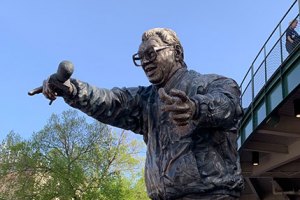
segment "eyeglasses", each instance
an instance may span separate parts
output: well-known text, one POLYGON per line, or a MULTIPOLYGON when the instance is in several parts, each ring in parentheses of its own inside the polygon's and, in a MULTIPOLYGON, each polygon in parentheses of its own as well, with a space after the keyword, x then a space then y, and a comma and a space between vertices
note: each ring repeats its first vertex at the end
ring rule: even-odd
POLYGON ((135 65, 136 66, 140 66, 149 64, 153 62, 157 57, 157 52, 161 51, 162 50, 173 46, 162 46, 160 47, 151 47, 144 51, 145 52, 135 53, 132 57, 133 61, 135 65))

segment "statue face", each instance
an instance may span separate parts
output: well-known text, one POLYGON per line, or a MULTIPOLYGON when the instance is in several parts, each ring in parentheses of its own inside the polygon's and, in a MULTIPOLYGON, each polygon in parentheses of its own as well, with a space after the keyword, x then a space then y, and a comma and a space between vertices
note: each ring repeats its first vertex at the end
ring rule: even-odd
POLYGON ((141 44, 139 50, 139 54, 141 58, 142 67, 147 77, 152 84, 160 86, 164 86, 171 76, 173 71, 177 70, 175 66, 176 66, 176 64, 174 54, 174 48, 173 46, 169 46, 164 44, 159 37, 153 36, 146 41, 141 44), (148 60, 152 57, 155 57, 155 59, 152 59, 150 63, 148 60))

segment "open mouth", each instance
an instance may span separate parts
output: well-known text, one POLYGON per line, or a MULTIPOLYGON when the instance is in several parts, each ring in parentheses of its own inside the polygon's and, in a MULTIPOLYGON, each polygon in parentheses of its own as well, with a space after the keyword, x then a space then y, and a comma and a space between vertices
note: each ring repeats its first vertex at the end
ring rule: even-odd
POLYGON ((147 75, 148 76, 152 76, 155 72, 156 67, 152 66, 146 66, 144 69, 144 70, 147 75))

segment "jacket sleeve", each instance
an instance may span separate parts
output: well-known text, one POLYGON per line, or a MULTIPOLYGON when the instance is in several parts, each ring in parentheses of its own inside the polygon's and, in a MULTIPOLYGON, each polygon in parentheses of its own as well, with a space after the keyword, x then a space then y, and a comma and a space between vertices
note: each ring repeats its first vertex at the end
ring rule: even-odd
POLYGON ((71 79, 71 81, 74 85, 77 91, 76 95, 69 97, 64 97, 65 102, 71 106, 80 110, 90 116, 103 123, 107 124, 124 129, 139 133, 142 127, 142 114, 141 116, 142 110, 141 101, 140 97, 139 92, 143 90, 143 87, 129 88, 114 88, 110 90, 91 86, 87 83, 75 79, 71 79))
POLYGON ((235 127, 240 119, 243 113, 240 103, 240 92, 239 87, 235 81, 231 79, 224 77, 219 77, 213 81, 208 84, 205 90, 198 90, 196 95, 192 97, 197 107, 193 122, 196 127, 209 128, 218 128, 229 129, 235 127))

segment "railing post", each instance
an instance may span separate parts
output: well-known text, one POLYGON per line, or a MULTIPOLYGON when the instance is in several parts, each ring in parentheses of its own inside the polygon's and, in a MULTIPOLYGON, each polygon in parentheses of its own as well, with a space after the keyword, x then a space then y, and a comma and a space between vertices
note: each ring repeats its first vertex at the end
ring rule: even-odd
POLYGON ((264 55, 265 69, 265 83, 264 83, 265 85, 268 79, 267 76, 267 61, 266 57, 267 59, 266 53, 267 55, 266 50, 266 44, 264 47, 264 55))
POLYGON ((282 39, 283 35, 282 37, 281 22, 279 25, 279 30, 280 44, 280 53, 281 65, 283 62, 283 48, 282 39))
POLYGON ((300 14, 300 0, 298 0, 298 14, 300 14))
POLYGON ((254 94, 255 96, 254 91, 254 67, 252 66, 254 66, 252 63, 251 70, 251 83, 252 81, 251 86, 251 90, 252 96, 251 103, 254 99, 254 94))

